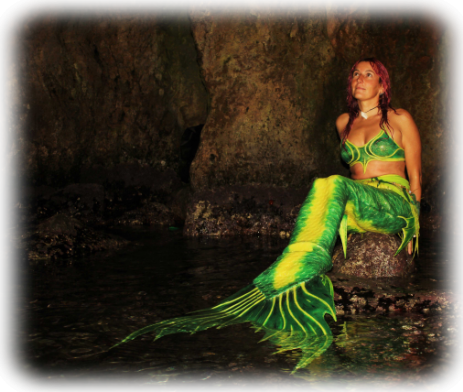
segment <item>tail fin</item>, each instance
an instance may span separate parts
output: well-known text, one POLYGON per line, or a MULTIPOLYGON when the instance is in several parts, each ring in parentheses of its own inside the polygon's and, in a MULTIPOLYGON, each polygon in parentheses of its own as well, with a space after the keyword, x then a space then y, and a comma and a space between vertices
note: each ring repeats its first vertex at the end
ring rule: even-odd
POLYGON ((406 227, 403 228, 401 234, 399 234, 402 240, 401 244, 395 254, 396 255, 406 247, 411 240, 412 242, 415 236, 415 242, 413 252, 413 256, 418 253, 418 249, 419 227, 419 223, 418 219, 414 216, 407 218, 400 216, 400 218, 404 219, 406 223, 406 227))
POLYGON ((303 282, 272 298, 267 298, 253 283, 229 297, 215 307, 193 312, 184 316, 159 322, 134 332, 112 347, 113 348, 146 333, 155 332, 155 340, 166 335, 183 332, 192 334, 213 327, 219 328, 234 324, 245 322, 252 322, 255 327, 289 332, 297 331, 305 336, 331 336, 331 331, 324 318, 324 314, 328 313, 336 320, 333 296, 333 287, 329 278, 323 274, 312 279, 309 283, 303 282))
POLYGON ((166 320, 147 326, 134 332, 118 343, 110 348, 112 348, 134 339, 139 336, 151 332, 156 332, 155 340, 167 335, 177 333, 193 333, 213 327, 221 328, 222 327, 247 321, 246 315, 249 311, 249 317, 261 308, 259 304, 265 301, 265 297, 255 285, 251 284, 226 299, 215 307, 204 309, 190 313, 184 316, 166 320))
POLYGON ((307 367, 313 360, 323 354, 331 345, 334 339, 332 335, 314 336, 307 335, 299 331, 293 331, 289 332, 285 331, 278 331, 266 330, 264 338, 261 341, 269 340, 269 342, 279 347, 274 354, 278 354, 283 352, 297 349, 301 350, 301 357, 291 373, 294 374, 299 369, 307 367))

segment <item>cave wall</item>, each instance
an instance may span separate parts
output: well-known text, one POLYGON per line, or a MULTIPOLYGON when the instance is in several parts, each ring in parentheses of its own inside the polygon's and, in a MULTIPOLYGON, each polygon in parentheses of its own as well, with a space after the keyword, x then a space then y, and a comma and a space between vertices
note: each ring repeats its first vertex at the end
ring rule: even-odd
POLYGON ((19 169, 20 175, 32 183, 57 186, 80 181, 83 167, 88 172, 93 166, 110 167, 129 164, 160 169, 177 170, 180 140, 183 130, 205 122, 208 108, 208 95, 201 78, 195 46, 186 14, 174 16, 150 15, 145 17, 138 15, 107 15, 101 16, 58 15, 34 18, 26 21, 18 40, 19 44, 17 69, 19 77, 18 133, 19 169))
POLYGON ((121 164, 134 164, 162 170, 177 170, 180 138, 184 128, 205 123, 201 137, 201 143, 190 171, 192 188, 197 192, 223 186, 259 185, 307 189, 313 177, 334 174, 349 175, 339 156, 339 142, 335 129, 335 118, 345 110, 345 89, 349 68, 359 57, 377 56, 390 71, 393 93, 393 106, 407 109, 415 118, 423 140, 423 176, 424 196, 431 202, 439 190, 451 144, 448 117, 448 86, 445 80, 449 34, 440 24, 423 18, 390 13, 379 16, 354 8, 348 10, 327 8, 325 12, 267 12, 252 10, 235 13, 215 13, 193 8, 181 15, 169 16, 156 15, 46 16, 25 21, 18 39, 18 58, 15 67, 19 76, 16 112, 14 151, 19 156, 17 174, 31 183, 55 185, 82 181, 82 170, 91 171, 93 166, 116 167, 121 164))
POLYGON ((441 24, 422 17, 390 13, 380 15, 354 9, 327 9, 327 13, 271 12, 249 11, 236 15, 212 14, 206 11, 194 10, 190 14, 201 63, 202 73, 211 98, 211 109, 203 131, 201 145, 191 169, 192 185, 197 190, 225 185, 268 184, 300 188, 308 185, 313 177, 348 173, 339 160, 339 142, 335 128, 335 119, 345 110, 346 82, 351 65, 359 58, 374 56, 380 59, 390 71, 394 107, 407 109, 414 117, 422 136, 423 148, 423 193, 429 202, 434 199, 445 169, 445 158, 450 152, 450 139, 447 108, 448 88, 444 79, 449 36, 441 24))
POLYGON ((278 186, 307 187, 313 177, 339 173, 348 174, 339 158, 339 142, 334 126, 334 121, 344 98, 336 89, 344 89, 337 72, 337 60, 332 46, 325 32, 325 20, 316 15, 299 16, 275 14, 262 14, 252 12, 228 17, 192 12, 193 33, 198 46, 205 83, 211 95, 211 110, 203 130, 201 144, 191 169, 192 184, 195 189, 201 189, 224 185, 259 184, 272 184, 278 186))

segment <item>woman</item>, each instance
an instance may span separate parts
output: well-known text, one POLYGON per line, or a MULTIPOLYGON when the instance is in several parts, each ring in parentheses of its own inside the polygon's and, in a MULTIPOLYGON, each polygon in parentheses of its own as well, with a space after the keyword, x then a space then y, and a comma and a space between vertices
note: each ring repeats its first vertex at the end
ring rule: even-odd
MULTIPOLYGON (((348 84, 348 101, 349 113, 345 113, 338 117, 336 125, 342 141, 341 157, 350 165, 352 179, 368 183, 369 179, 381 176, 397 176, 395 184, 407 188, 408 193, 415 197, 416 214, 419 214, 419 202, 421 198, 421 143, 418 130, 410 114, 404 109, 395 110, 390 107, 390 82, 388 73, 383 64, 373 57, 356 62, 350 73, 348 84), (406 177, 405 171, 408 175, 409 183, 403 181, 406 177)), ((412 254, 412 242, 409 234, 413 231, 408 231, 397 253, 401 250, 403 245, 408 241, 408 252, 412 254)), ((414 236, 418 235, 419 224, 416 218, 414 236)), ((394 178, 390 177, 390 182, 394 183, 394 178)))
MULTIPOLYGON (((401 109, 395 110, 390 107, 390 83, 387 70, 377 59, 371 58, 359 61, 353 66, 348 81, 348 101, 349 113, 342 114, 335 123, 341 138, 341 155, 351 168, 352 179, 336 175, 323 179, 316 179, 299 213, 289 244, 278 259, 251 284, 214 307, 185 316, 160 322, 134 332, 115 346, 148 332, 155 331, 157 339, 165 335, 180 332, 192 333, 215 326, 220 327, 246 321, 267 332, 266 338, 277 337, 277 341, 285 350, 298 347, 312 350, 307 358, 313 358, 330 345, 331 331, 323 316, 328 312, 336 321, 332 283, 324 273, 332 268, 331 255, 339 232, 345 252, 348 233, 371 231, 390 234, 401 233, 404 239, 397 253, 409 243, 408 250, 412 252, 412 238, 418 235, 419 226, 418 219, 421 190, 421 150, 419 133, 413 119, 407 111, 401 109), (406 179, 406 170, 411 184, 406 179)), ((306 361, 296 367, 302 367, 306 361)))

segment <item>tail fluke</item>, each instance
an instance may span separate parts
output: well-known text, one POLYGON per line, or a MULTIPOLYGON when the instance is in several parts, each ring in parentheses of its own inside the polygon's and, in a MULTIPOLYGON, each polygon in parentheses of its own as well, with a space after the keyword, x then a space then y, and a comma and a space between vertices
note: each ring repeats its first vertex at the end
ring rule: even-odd
POLYGON ((257 326, 268 329, 282 331, 298 331, 304 334, 314 336, 331 335, 331 331, 323 316, 328 312, 336 321, 333 287, 329 278, 323 274, 312 279, 309 283, 305 282, 291 288, 272 298, 267 300, 257 318, 247 321, 251 321, 257 326))
POLYGON ((333 287, 329 278, 324 275, 314 277, 309 283, 304 282, 287 290, 272 298, 267 298, 253 283, 229 297, 214 307, 190 313, 185 316, 162 321, 135 331, 113 347, 134 339, 139 336, 151 332, 155 333, 155 340, 167 335, 177 333, 193 333, 213 327, 221 328, 230 325, 245 322, 251 322, 257 328, 288 332, 296 332, 306 337, 315 336, 331 336, 331 331, 323 316, 328 313, 336 320, 333 296, 333 287))
POLYGON ((334 339, 332 335, 314 336, 307 335, 299 331, 293 331, 289 332, 285 331, 281 331, 265 330, 265 336, 261 341, 267 340, 271 343, 278 347, 277 351, 273 354, 276 354, 297 349, 301 350, 301 357, 291 373, 293 374, 298 370, 306 367, 316 358, 323 354, 330 346, 334 339))
POLYGON ((419 229, 419 225, 415 217, 407 218, 401 217, 406 223, 406 227, 402 228, 402 233, 399 234, 402 240, 401 244, 397 250, 395 254, 396 255, 406 247, 411 240, 412 242, 415 237, 415 243, 413 247, 414 254, 418 254, 418 245, 419 229))

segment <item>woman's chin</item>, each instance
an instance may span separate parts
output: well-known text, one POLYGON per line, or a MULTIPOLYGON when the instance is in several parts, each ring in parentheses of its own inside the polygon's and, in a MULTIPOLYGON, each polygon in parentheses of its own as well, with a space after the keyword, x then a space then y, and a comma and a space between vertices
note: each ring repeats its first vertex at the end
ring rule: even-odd
POLYGON ((357 99, 357 101, 369 101, 373 99, 375 97, 368 97, 364 95, 359 94, 360 95, 356 96, 353 97, 357 99))

